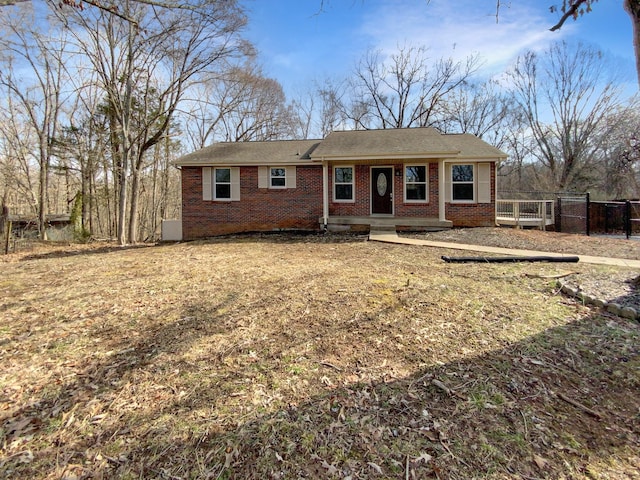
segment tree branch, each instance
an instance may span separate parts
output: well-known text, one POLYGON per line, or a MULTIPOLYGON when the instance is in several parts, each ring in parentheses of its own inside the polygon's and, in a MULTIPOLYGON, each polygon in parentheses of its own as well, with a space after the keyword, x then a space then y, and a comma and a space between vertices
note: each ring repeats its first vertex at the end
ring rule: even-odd
POLYGON ((561 18, 557 24, 550 28, 550 31, 556 31, 560 29, 569 17, 577 17, 580 6, 586 3, 589 0, 576 0, 575 3, 571 4, 567 10, 561 18))

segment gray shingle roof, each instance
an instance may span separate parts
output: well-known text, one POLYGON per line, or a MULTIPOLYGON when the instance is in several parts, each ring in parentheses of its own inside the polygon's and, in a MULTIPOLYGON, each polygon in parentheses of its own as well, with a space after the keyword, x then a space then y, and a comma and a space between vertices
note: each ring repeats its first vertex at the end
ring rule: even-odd
POLYGON ((242 142, 220 142, 181 157, 174 162, 175 165, 184 166, 192 166, 226 164, 253 165, 292 164, 310 163, 310 154, 322 140, 286 140, 284 141, 242 142))
POLYGON ((504 153, 473 135, 465 134, 446 135, 433 128, 408 128, 403 129, 368 130, 358 131, 339 131, 330 133, 310 156, 315 160, 328 159, 404 158, 502 158, 507 157, 504 153))
POLYGON ((179 158, 174 164, 181 166, 222 165, 262 165, 310 163, 314 161, 331 160, 413 159, 420 158, 471 159, 499 159, 506 158, 506 154, 473 135, 467 134, 442 134, 434 128, 396 129, 348 131, 338 131, 330 133, 324 140, 295 140, 256 142, 217 143, 179 158))

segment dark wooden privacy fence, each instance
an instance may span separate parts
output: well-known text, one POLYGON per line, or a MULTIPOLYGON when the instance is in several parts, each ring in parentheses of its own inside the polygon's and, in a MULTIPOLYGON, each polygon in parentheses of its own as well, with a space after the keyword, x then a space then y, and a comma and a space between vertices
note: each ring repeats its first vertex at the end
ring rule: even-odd
POLYGON ((590 212, 589 219, 592 232, 600 234, 625 235, 627 238, 640 235, 640 201, 628 201, 622 201, 590 202, 590 212))

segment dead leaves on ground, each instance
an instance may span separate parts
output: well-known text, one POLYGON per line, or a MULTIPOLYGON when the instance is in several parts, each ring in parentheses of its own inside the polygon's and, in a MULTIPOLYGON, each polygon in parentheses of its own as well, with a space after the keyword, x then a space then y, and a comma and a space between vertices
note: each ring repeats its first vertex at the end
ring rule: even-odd
MULTIPOLYGON (((6 264, 12 281, 0 287, 12 299, 0 311, 0 410, 1 474, 37 478, 325 478, 434 478, 579 476, 587 467, 613 471, 605 462, 615 459, 619 470, 630 473, 639 436, 633 422, 637 393, 638 325, 592 315, 589 309, 557 296, 546 278, 526 278, 518 266, 449 267, 438 262, 441 251, 366 243, 226 241, 69 256, 48 256, 6 264)), ((557 275, 557 271, 541 266, 539 277, 557 275)))

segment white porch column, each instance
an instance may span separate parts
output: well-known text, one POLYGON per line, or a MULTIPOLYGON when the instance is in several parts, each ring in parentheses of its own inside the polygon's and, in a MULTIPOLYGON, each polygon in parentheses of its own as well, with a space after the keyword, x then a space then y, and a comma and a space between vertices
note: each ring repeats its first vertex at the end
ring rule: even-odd
POLYGON ((438 185, 439 213, 439 221, 446 221, 446 210, 445 206, 446 198, 446 179, 445 160, 441 159, 438 163, 438 185))
POLYGON ((329 172, 328 167, 328 163, 325 161, 323 161, 323 212, 323 225, 326 229, 328 223, 329 209, 329 202, 328 179, 328 174, 329 172))

